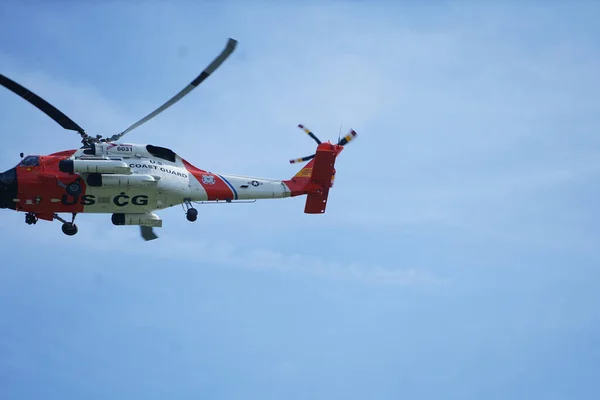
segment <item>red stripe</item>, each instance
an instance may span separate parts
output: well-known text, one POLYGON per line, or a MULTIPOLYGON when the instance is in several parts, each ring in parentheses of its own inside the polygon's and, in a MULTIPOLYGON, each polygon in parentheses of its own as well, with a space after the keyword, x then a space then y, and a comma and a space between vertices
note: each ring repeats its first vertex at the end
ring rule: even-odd
POLYGON ((198 181, 208 194, 208 200, 234 200, 234 194, 227 184, 217 175, 198 168, 183 159, 182 160, 185 167, 198 181))

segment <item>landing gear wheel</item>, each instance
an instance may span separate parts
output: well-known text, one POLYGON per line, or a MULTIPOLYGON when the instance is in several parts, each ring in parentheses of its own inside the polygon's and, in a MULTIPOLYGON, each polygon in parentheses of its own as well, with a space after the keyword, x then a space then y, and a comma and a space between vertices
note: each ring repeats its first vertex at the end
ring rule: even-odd
POLYGON ((25 222, 29 225, 36 224, 37 222, 37 217, 32 213, 27 213, 25 217, 25 222))
POLYGON ((188 221, 192 222, 196 221, 198 213, 198 211, 194 208, 190 208, 186 213, 186 217, 188 221))
POLYGON ((77 226, 73 223, 65 222, 67 223, 63 223, 62 228, 63 233, 66 235, 71 236, 75 235, 78 231, 78 230, 77 226))
POLYGON ((76 196, 77 196, 81 193, 82 189, 80 184, 78 180, 67 185, 66 190, 67 194, 68 194, 75 197, 76 196))
POLYGON ((190 199, 184 199, 184 201, 182 205, 186 211, 186 217, 188 221, 192 222, 196 221, 198 213, 198 211, 194 208, 193 207, 191 202, 190 199))

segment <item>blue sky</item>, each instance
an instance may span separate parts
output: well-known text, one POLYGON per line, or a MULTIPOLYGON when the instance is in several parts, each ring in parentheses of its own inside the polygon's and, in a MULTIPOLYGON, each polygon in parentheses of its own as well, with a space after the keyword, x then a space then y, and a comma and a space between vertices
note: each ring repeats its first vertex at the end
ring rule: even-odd
MULTIPOLYGON (((599 129, 600 101, 600 7, 592 2, 439 2, 434 4, 373 2, 152 2, 38 2, 0 3, 0 64, 2 71, 59 107, 91 133, 109 135, 121 131, 181 89, 234 37, 240 42, 235 53, 212 77, 170 110, 126 136, 126 141, 169 146, 202 169, 285 179, 297 172, 286 160, 313 152, 315 144, 295 126, 303 122, 322 139, 336 140, 339 129, 355 128, 360 135, 338 159, 336 181, 325 216, 303 215, 303 198, 200 207, 198 222, 190 224, 179 207, 159 212, 165 223, 157 242, 143 243, 134 227, 113 227, 108 216, 78 216, 79 234, 65 238, 58 223, 24 224, 24 215, 3 210, 0 232, 0 399, 210 398, 229 399, 388 399, 409 398, 432 399, 595 399, 600 389, 596 375, 600 367, 600 300, 599 129)), ((0 169, 6 170, 18 162, 18 153, 41 154, 77 147, 79 139, 6 90, 0 92, 2 138, 0 169)))

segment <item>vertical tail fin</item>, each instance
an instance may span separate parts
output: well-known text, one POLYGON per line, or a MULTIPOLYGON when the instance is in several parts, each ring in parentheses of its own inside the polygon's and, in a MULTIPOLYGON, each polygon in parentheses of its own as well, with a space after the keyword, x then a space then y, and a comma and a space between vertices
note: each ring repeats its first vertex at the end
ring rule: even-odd
POLYGON ((291 192, 291 196, 296 196, 306 194, 307 198, 304 212, 310 214, 320 214, 325 212, 329 191, 333 183, 335 172, 335 160, 339 153, 343 150, 343 146, 326 143, 321 143, 317 148, 314 158, 309 161, 293 178, 284 182, 289 188, 291 192))

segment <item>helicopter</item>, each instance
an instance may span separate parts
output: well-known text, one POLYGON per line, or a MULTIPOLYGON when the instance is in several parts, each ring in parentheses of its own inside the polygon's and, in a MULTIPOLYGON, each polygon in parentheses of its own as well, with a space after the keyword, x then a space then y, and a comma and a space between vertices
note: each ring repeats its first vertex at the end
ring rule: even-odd
POLYGON ((35 225, 39 220, 60 221, 64 235, 73 236, 79 231, 74 219, 80 213, 96 213, 111 214, 112 225, 138 225, 143 239, 147 241, 157 239, 154 229, 162 227, 162 219, 154 212, 181 204, 189 222, 197 221, 198 212, 193 204, 248 202, 264 199, 274 199, 307 195, 304 212, 308 214, 321 214, 325 212, 330 189, 333 185, 335 174, 335 160, 346 145, 358 135, 352 129, 335 143, 321 142, 312 131, 301 124, 297 125, 317 143, 316 151, 312 155, 290 160, 291 164, 306 163, 292 178, 283 180, 217 173, 198 168, 169 148, 150 144, 125 143, 121 141, 123 136, 151 119, 180 100, 216 71, 237 47, 237 40, 229 38, 225 48, 200 74, 183 89, 158 108, 120 133, 107 137, 101 135, 91 136, 70 118, 45 100, 9 78, 0 73, 0 84, 29 102, 65 129, 77 132, 81 137, 81 148, 61 151, 46 155, 21 155, 21 161, 14 167, 0 174, 0 207, 24 213, 27 225, 35 225), (64 219, 58 214, 70 214, 70 218, 64 219))

